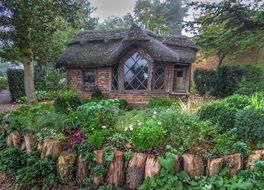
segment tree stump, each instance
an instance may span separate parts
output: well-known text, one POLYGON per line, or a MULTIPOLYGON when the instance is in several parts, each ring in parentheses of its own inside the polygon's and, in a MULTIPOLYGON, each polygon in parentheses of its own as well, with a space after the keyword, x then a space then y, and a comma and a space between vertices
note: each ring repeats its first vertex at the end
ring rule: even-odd
POLYGON ((123 153, 121 151, 117 151, 117 149, 114 153, 114 159, 110 164, 110 165, 107 176, 107 180, 108 184, 110 184, 114 187, 119 187, 123 185, 124 173, 124 160, 123 153))
POLYGON ((204 175, 205 167, 205 166, 201 157, 202 156, 190 154, 186 154, 182 156, 183 158, 183 164, 184 170, 188 173, 191 178, 195 178, 196 176, 200 176, 204 175))
POLYGON ((19 148, 20 143, 21 141, 21 137, 18 131, 16 130, 14 131, 7 136, 6 143, 8 146, 19 148))
POLYGON ((43 142, 39 142, 37 145, 37 150, 42 151, 43 147, 43 142))
POLYGON ((254 166, 251 164, 253 164, 257 161, 262 160, 264 160, 264 151, 262 150, 255 150, 257 151, 253 151, 251 155, 249 155, 248 159, 247 159, 245 168, 248 170, 250 170, 254 169, 254 166))
POLYGON ((225 156, 224 159, 225 166, 227 167, 229 171, 228 175, 231 176, 232 176, 239 172, 243 167, 243 158, 241 153, 236 153, 238 154, 229 155, 225 156))
POLYGON ((26 148, 26 152, 29 154, 30 154, 34 151, 36 144, 36 140, 34 135, 32 134, 27 134, 24 136, 24 140, 26 148))
POLYGON ((175 155, 175 164, 174 169, 175 173, 177 173, 181 171, 182 169, 182 157, 179 155, 175 155))
POLYGON ((70 167, 72 167, 76 162, 76 154, 72 153, 69 153, 65 151, 63 152, 62 152, 58 158, 57 171, 58 176, 60 180, 63 184, 67 184, 69 181, 74 180, 74 175, 73 171, 71 171, 70 167))
POLYGON ((84 183, 84 179, 88 176, 88 171, 85 159, 80 155, 78 155, 77 160, 77 167, 76 176, 76 180, 78 184, 82 184, 84 183))
POLYGON ((207 163, 206 174, 207 176, 211 176, 215 175, 219 173, 223 167, 224 163, 224 158, 215 158, 217 159, 208 160, 207 163))
POLYGON ((41 159, 45 159, 47 156, 51 156, 55 158, 58 158, 59 157, 62 150, 62 147, 59 141, 57 140, 44 140, 42 150, 41 159))
POLYGON ((152 155, 148 155, 146 160, 145 169, 145 178, 152 177, 159 173, 159 172, 161 168, 158 158, 152 155))
POLYGON ((128 164, 126 180, 126 184, 129 189, 137 189, 142 182, 144 181, 145 175, 145 166, 147 155, 143 153, 134 153, 131 159, 128 164))
POLYGON ((23 150, 26 150, 26 143, 24 142, 22 142, 21 149, 21 150, 25 151, 23 150))
MULTIPOLYGON (((95 161, 96 159, 97 164, 103 164, 103 158, 104 154, 103 150, 96 150, 98 151, 94 151, 95 157, 95 161)), ((103 183, 104 181, 104 180, 103 176, 93 176, 93 183, 96 187, 97 186, 103 183)))

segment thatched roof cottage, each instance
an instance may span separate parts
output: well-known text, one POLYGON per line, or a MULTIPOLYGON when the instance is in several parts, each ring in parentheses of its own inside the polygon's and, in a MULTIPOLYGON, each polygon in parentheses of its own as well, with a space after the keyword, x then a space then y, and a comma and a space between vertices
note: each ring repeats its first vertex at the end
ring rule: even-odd
POLYGON ((67 78, 69 87, 80 95, 89 98, 92 92, 95 88, 99 88, 106 97, 111 98, 126 99, 129 103, 138 105, 146 103, 152 96, 172 96, 187 95, 190 87, 191 65, 194 61, 196 57, 197 49, 190 39, 184 36, 161 36, 149 31, 143 30, 135 25, 129 29, 105 31, 84 31, 79 33, 73 40, 69 42, 65 50, 57 62, 57 67, 63 67, 67 69, 67 78))

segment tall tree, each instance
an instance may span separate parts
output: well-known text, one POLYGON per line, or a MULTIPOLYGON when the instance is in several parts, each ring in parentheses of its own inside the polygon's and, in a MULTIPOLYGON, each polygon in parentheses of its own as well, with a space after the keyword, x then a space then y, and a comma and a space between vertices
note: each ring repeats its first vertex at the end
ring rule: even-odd
POLYGON ((2 0, 0 3, 0 25, 6 30, 0 30, 1 42, 2 48, 0 52, 0 57, 13 61, 21 62, 24 66, 24 80, 25 90, 27 97, 30 102, 36 102, 36 97, 34 91, 34 76, 33 61, 43 60, 50 52, 50 48, 58 34, 59 29, 66 27, 70 32, 70 27, 76 28, 80 27, 80 25, 85 13, 88 13, 91 9, 84 10, 82 6, 89 4, 89 1, 71 0, 73 1, 63 0, 2 0))
POLYGON ((185 4, 188 0, 168 0, 164 1, 158 0, 138 0, 135 7, 134 12, 136 19, 137 22, 144 27, 149 29, 157 33, 162 34, 181 34, 181 33, 183 26, 183 18, 186 14, 187 10, 187 6, 184 6, 185 4))
POLYGON ((109 17, 102 22, 97 25, 96 29, 103 30, 120 29, 126 29, 130 27, 134 22, 134 19, 131 14, 128 14, 123 17, 109 17))
POLYGON ((219 65, 221 65, 225 57, 228 55, 233 59, 253 48, 259 49, 264 47, 264 10, 263 12, 264 4, 262 0, 252 0, 248 1, 240 0, 225 0, 219 3, 212 3, 194 2, 190 4, 194 9, 199 11, 200 15, 192 22, 188 23, 189 29, 194 32, 196 43, 205 57, 208 57, 212 55, 217 55, 219 58, 219 65))

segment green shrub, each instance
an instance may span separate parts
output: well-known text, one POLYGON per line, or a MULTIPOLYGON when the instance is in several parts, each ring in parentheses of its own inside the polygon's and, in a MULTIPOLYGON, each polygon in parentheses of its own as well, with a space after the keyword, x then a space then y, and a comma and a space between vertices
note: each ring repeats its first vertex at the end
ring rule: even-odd
POLYGON ((151 98, 148 104, 150 108, 168 107, 172 106, 173 105, 177 105, 178 107, 178 101, 176 99, 172 99, 161 97, 153 97, 155 98, 151 98))
POLYGON ((96 87, 93 91, 91 97, 92 100, 95 101, 99 101, 103 99, 104 99, 104 97, 100 89, 96 87))
POLYGON ((237 130, 238 135, 243 138, 251 140, 253 142, 263 142, 264 140, 264 108, 259 108, 249 107, 251 108, 246 108, 243 110, 237 113, 235 122, 235 126, 237 130))
POLYGON ((0 76, 0 91, 8 88, 8 83, 7 78, 3 77, 0 76))
POLYGON ((164 139, 165 143, 171 145, 177 149, 178 153, 182 153, 195 147, 198 147, 207 143, 210 139, 212 134, 216 132, 217 128, 208 121, 201 121, 195 116, 185 114, 177 111, 173 109, 168 109, 160 113, 159 120, 161 122, 161 126, 167 131, 166 138, 164 139))
POLYGON ((124 99, 120 99, 119 102, 120 106, 118 107, 121 109, 126 110, 128 106, 128 101, 124 99))
POLYGON ((199 68, 194 71, 194 76, 195 88, 200 95, 203 95, 207 93, 207 92, 211 92, 213 88, 215 85, 216 71, 212 70, 201 69, 199 68))
POLYGON ((14 101, 18 100, 19 97, 25 96, 24 83, 24 71, 21 69, 8 69, 7 72, 8 84, 12 101, 14 102, 14 101))
POLYGON ((219 67, 217 70, 215 87, 213 95, 220 97, 225 97, 234 94, 240 87, 240 83, 243 81, 249 81, 256 82, 252 79, 257 79, 262 77, 263 76, 263 72, 261 68, 254 66, 248 65, 244 66, 240 65, 226 65, 219 67))
POLYGON ((16 173, 15 181, 18 186, 24 188, 31 187, 32 189, 36 188, 37 189, 47 189, 53 185, 56 181, 57 180, 56 173, 56 161, 50 158, 43 160, 40 159, 40 152, 34 152, 32 155, 28 156, 25 160, 25 166, 18 170, 16 173))
POLYGON ((82 105, 82 102, 79 96, 78 96, 74 93, 70 91, 66 91, 59 93, 59 94, 55 99, 54 105, 57 112, 67 113, 71 110, 73 110, 82 105))
POLYGON ((198 111, 197 115, 198 115, 199 119, 204 120, 209 120, 214 124, 216 124, 226 130, 234 128, 235 118, 236 113, 241 109, 242 109, 247 106, 250 105, 250 100, 247 96, 233 95, 235 96, 231 96, 224 100, 220 101, 214 101, 208 104, 203 105, 198 111))
POLYGON ((56 92, 54 91, 36 91, 37 100, 40 101, 47 100, 51 100, 55 99, 56 95, 56 92))
POLYGON ((257 76, 250 79, 246 79, 248 80, 243 79, 239 85, 239 87, 237 91, 234 93, 238 94, 247 95, 251 95, 257 92, 263 91, 264 93, 264 76, 261 77, 257 76))
POLYGON ((128 134, 128 135, 131 139, 133 148, 138 151, 145 151, 149 149, 153 149, 158 148, 164 146, 164 143, 166 131, 161 127, 157 121, 149 119, 148 121, 142 122, 139 121, 136 125, 132 125, 132 124, 126 127, 125 130, 128 134))

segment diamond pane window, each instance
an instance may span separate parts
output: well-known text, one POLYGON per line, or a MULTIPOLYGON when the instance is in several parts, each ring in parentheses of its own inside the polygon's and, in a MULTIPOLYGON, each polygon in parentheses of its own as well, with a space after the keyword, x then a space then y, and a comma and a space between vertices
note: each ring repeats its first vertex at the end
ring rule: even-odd
POLYGON ((164 90, 165 88, 165 66, 161 64, 157 64, 154 69, 154 81, 153 79, 154 83, 153 83, 154 85, 154 90, 164 90))
POLYGON ((117 65, 113 67, 112 74, 112 90, 117 91, 118 89, 118 78, 119 80, 118 71, 118 65, 117 65))
POLYGON ((86 71, 82 74, 84 74, 84 84, 85 88, 90 89, 94 89, 96 85, 96 75, 95 71, 86 71))
POLYGON ((124 64, 124 89, 127 90, 147 90, 148 88, 148 79, 149 65, 148 61, 141 56, 138 52, 135 52, 124 64))

